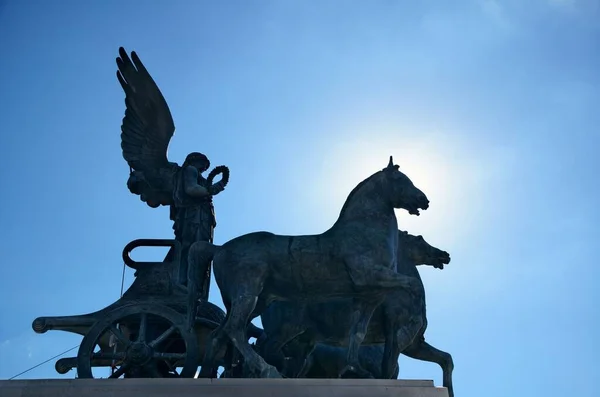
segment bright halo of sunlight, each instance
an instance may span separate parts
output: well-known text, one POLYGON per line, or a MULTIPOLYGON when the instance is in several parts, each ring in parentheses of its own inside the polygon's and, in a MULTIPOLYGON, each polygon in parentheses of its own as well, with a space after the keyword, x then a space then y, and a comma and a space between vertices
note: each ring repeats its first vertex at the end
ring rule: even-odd
POLYGON ((454 233, 459 226, 461 211, 465 211, 465 199, 478 188, 482 168, 474 166, 459 154, 465 150, 460 143, 449 140, 448 135, 420 133, 399 131, 395 133, 378 133, 375 137, 364 134, 355 134, 353 138, 335 144, 321 164, 320 180, 318 184, 323 193, 319 195, 324 214, 329 220, 334 221, 349 193, 359 182, 385 167, 392 155, 394 163, 400 166, 400 170, 408 176, 418 188, 426 194, 430 201, 429 209, 421 212, 421 216, 413 216, 402 210, 397 210, 399 227, 413 234, 440 235, 451 228, 454 233))
POLYGON ((387 166, 390 156, 393 156, 394 163, 400 165, 400 170, 408 176, 419 189, 429 196, 439 196, 450 188, 448 180, 442 176, 448 168, 448 164, 444 164, 439 153, 432 152, 432 148, 424 148, 422 143, 418 142, 406 143, 377 141, 373 140, 357 139, 358 140, 339 143, 333 148, 323 164, 323 171, 329 174, 334 170, 335 174, 327 177, 325 182, 328 188, 327 195, 328 199, 338 203, 339 208, 350 191, 362 180, 387 166))

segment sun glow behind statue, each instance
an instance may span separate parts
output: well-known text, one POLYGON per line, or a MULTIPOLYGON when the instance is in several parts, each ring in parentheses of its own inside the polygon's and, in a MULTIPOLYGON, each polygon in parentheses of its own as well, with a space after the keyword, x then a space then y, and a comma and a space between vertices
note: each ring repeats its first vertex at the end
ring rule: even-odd
POLYGON ((472 167, 467 167, 457 154, 462 149, 457 142, 450 142, 438 134, 420 134, 397 131, 372 134, 365 133, 355 134, 355 138, 335 144, 322 164, 320 171, 320 199, 325 211, 326 223, 331 223, 339 214, 340 209, 349 192, 362 180, 386 166, 390 154, 403 172, 427 195, 431 203, 430 208, 417 217, 410 215, 405 210, 397 210, 399 227, 416 234, 439 235, 448 227, 456 228, 457 217, 456 213, 460 211, 460 199, 473 192, 477 187, 478 171, 472 167))

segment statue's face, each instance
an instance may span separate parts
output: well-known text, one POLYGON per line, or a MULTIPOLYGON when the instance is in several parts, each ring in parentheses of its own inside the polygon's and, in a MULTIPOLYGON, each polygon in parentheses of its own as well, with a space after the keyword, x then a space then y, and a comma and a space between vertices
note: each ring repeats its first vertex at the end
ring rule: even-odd
POLYGON ((208 163, 205 161, 201 159, 195 159, 189 163, 194 167, 201 173, 207 170, 208 168, 208 163))
POLYGON ((450 263, 450 257, 449 253, 434 247, 427 243, 421 235, 417 236, 411 235, 405 232, 399 232, 399 237, 401 240, 402 248, 407 250, 412 262, 416 265, 429 265, 442 270, 445 265, 450 263))
POLYGON ((195 152, 188 154, 184 163, 188 166, 192 166, 198 170, 201 173, 207 170, 210 166, 210 162, 206 156, 201 153, 195 152))
POLYGON ((425 194, 413 184, 411 180, 404 174, 400 172, 397 165, 389 166, 383 171, 385 175, 384 189, 387 190, 390 200, 394 208, 401 208, 407 210, 412 215, 419 215, 419 209, 426 210, 429 206, 429 201, 425 194))

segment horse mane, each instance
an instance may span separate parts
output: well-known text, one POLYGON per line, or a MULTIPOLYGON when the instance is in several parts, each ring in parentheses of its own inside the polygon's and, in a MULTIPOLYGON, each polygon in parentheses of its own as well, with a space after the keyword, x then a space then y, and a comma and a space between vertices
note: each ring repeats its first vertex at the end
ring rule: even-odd
POLYGON ((366 183, 376 175, 383 171, 378 171, 373 174, 365 179, 355 186, 355 188, 351 191, 347 197, 347 198, 343 205, 337 220, 336 221, 332 227, 338 224, 338 223, 346 212, 348 206, 356 192, 362 188, 366 183))

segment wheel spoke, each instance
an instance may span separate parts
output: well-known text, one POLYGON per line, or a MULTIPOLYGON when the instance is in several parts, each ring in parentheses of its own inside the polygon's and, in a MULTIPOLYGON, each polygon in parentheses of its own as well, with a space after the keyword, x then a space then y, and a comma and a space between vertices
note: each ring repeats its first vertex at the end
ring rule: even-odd
POLYGON ((150 341, 149 346, 153 348, 158 345, 166 339, 176 330, 176 326, 174 325, 173 325, 157 338, 151 342, 150 341))
POLYGON ((147 323, 147 313, 141 313, 139 331, 137 340, 140 342, 145 342, 146 337, 147 323))
POLYGON ((129 364, 125 363, 122 366, 117 369, 114 373, 109 376, 109 378, 113 379, 118 378, 123 375, 128 368, 129 368, 129 364))
POLYGON ((115 325, 111 325, 110 329, 109 329, 112 334, 117 338, 122 345, 127 346, 131 343, 115 325))
POLYGON ((186 354, 184 353, 166 353, 154 352, 153 357, 154 358, 166 360, 181 360, 186 358, 186 354))
POLYGON ((110 360, 123 360, 125 357, 125 352, 112 352, 110 353, 100 352, 98 353, 93 353, 91 358, 93 359, 91 360, 103 360, 101 359, 110 360))

